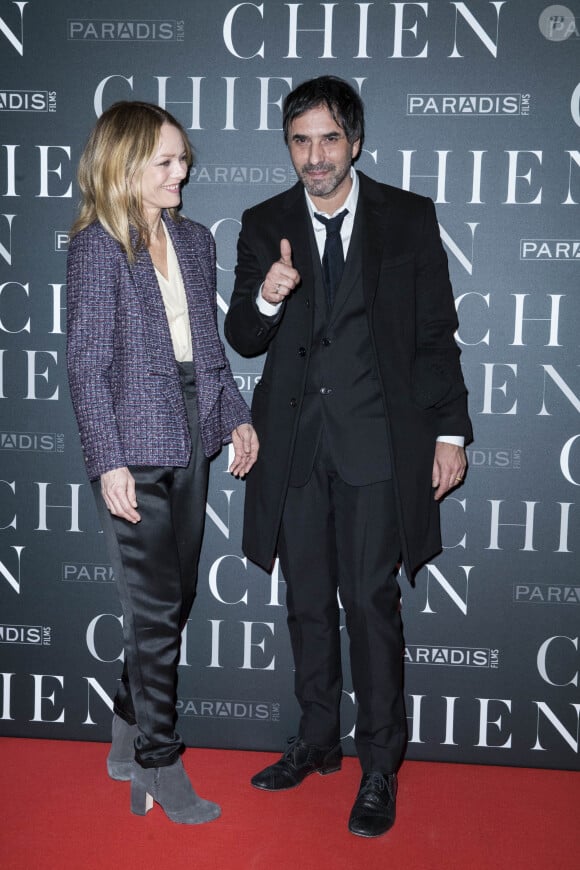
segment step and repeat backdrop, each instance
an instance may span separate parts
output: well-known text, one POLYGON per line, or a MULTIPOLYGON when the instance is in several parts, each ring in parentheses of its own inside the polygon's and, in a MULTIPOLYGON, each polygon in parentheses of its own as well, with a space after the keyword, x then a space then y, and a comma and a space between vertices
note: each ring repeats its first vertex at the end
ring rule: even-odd
MULTIPOLYGON (((209 226, 217 241, 219 329, 230 301, 241 212, 291 185, 296 181, 281 134, 281 100, 298 82, 319 74, 339 74, 358 87, 366 105, 368 132, 359 167, 373 178, 430 196, 436 204, 461 323, 458 333, 475 432, 466 483, 442 505, 445 551, 419 572, 414 589, 402 578, 409 758, 570 769, 580 768, 580 374, 580 2, 552 6, 541 0, 426 0, 422 2, 259 2, 151 0, 0 0, 0 734, 46 738, 108 740, 111 708, 122 659, 121 613, 82 459, 65 377, 65 274, 68 234, 78 203, 76 165, 90 129, 103 109, 119 99, 144 99, 167 107, 187 129, 197 157, 184 193, 184 213, 209 226)), ((226 449, 213 461, 198 596, 183 637, 179 689, 180 729, 188 745, 278 750, 297 729, 292 663, 285 621, 285 582, 277 566, 269 576, 244 558, 241 549, 244 484, 229 476, 226 449)), ((238 386, 249 403, 264 361, 245 360, 228 350, 238 386)), ((345 752, 352 754, 355 701, 346 665, 342 723, 345 752)))

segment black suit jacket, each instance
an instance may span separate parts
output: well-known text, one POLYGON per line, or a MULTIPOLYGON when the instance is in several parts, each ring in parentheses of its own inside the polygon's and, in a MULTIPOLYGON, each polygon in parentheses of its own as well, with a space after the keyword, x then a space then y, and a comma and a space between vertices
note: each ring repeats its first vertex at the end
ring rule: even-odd
POLYGON ((322 431, 336 469, 342 479, 352 486, 363 486, 390 478, 390 448, 383 400, 375 356, 370 340, 369 326, 362 288, 362 227, 364 223, 364 202, 359 202, 341 283, 337 288, 333 306, 329 310, 318 248, 313 229, 310 234, 313 280, 314 316, 306 385, 291 467, 290 486, 303 486, 310 477, 322 431))
MULTIPOLYGON (((369 324, 370 340, 386 411, 404 562, 409 576, 441 547, 438 504, 434 501, 431 480, 435 441, 438 434, 471 436, 465 389, 459 361, 459 350, 453 337, 457 324, 445 253, 441 244, 433 203, 429 199, 375 182, 359 172, 359 206, 362 210, 362 291, 369 324)), ((306 385, 313 338, 314 310, 314 278, 309 235, 311 225, 301 182, 291 189, 244 212, 239 240, 235 287, 225 325, 227 339, 238 352, 249 357, 268 351, 262 377, 253 394, 252 416, 261 444, 259 459, 247 479, 243 545, 245 554, 264 568, 272 567, 306 385), (255 303, 257 291, 272 263, 280 257, 280 238, 289 239, 294 264, 302 280, 276 319, 262 316, 255 303)))

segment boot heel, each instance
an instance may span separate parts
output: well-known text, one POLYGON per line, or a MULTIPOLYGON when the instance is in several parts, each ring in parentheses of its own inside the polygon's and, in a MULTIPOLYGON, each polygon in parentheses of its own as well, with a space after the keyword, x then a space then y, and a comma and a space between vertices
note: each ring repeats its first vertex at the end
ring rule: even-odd
POLYGON ((131 812, 134 814, 144 816, 152 809, 154 801, 152 796, 147 790, 144 784, 133 779, 131 783, 131 812))
POLYGON ((182 824, 199 824, 208 822, 219 817, 221 811, 218 805, 200 798, 193 788, 180 758, 174 764, 158 768, 140 769, 133 775, 132 788, 132 811, 143 816, 154 800, 159 804, 171 821, 182 824), (152 801, 148 806, 146 800, 152 801))
POLYGON ((341 770, 342 758, 342 751, 340 747, 334 747, 325 758, 321 766, 318 770, 319 773, 324 776, 341 770))
POLYGON ((341 763, 339 762, 335 763, 331 765, 325 765, 322 769, 321 767, 317 772, 323 776, 337 772, 341 770, 341 763))

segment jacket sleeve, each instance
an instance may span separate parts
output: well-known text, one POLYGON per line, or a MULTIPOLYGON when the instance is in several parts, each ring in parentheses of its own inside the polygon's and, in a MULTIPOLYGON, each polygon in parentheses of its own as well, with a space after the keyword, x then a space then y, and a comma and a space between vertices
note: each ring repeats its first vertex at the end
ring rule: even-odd
POLYGON ((251 241, 258 238, 258 232, 252 232, 253 215, 247 211, 242 217, 242 225, 237 247, 237 258, 235 286, 225 324, 225 335, 231 346, 244 357, 258 356, 266 351, 279 326, 284 314, 283 307, 280 314, 269 317, 260 312, 256 303, 256 297, 272 262, 265 250, 260 253, 251 241))
POLYGON ((467 410, 467 395, 460 364, 460 351, 454 337, 458 323, 448 271, 447 257, 442 245, 434 206, 431 200, 426 200, 424 219, 418 250, 416 285, 416 353, 413 372, 413 397, 416 403, 424 408, 434 408, 437 414, 439 435, 463 435, 468 441, 473 437, 467 410))
POLYGON ((73 238, 69 250, 67 264, 67 368, 72 402, 79 428, 81 444, 89 477, 94 480, 107 470, 126 465, 125 458, 114 410, 110 384, 110 370, 113 357, 117 286, 117 260, 119 253, 101 236, 89 228, 73 238))

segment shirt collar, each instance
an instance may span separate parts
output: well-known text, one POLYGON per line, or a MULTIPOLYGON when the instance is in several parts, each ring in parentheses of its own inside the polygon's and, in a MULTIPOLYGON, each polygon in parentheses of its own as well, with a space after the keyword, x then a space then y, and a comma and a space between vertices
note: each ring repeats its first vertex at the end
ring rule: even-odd
MULTIPOLYGON (((351 188, 347 197, 343 205, 338 208, 332 215, 319 209, 315 206, 311 198, 305 188, 305 195, 308 208, 311 217, 314 221, 314 212, 322 213, 331 217, 347 208, 349 215, 354 215, 356 210, 358 200, 359 188, 359 183, 358 176, 353 166, 350 167, 350 175, 352 182, 351 188)), ((325 228, 320 224, 321 229, 325 228)))

